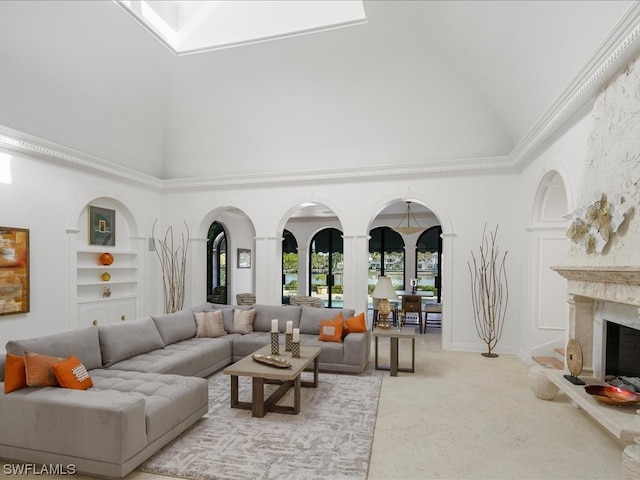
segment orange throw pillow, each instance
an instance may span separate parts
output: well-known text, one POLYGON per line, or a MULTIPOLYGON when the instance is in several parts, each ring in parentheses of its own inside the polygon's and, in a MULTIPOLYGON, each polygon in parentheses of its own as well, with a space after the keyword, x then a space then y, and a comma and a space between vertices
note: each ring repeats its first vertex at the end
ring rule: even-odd
POLYGON ((93 386, 92 380, 85 367, 74 354, 61 362, 56 363, 52 365, 53 370, 56 378, 61 387, 70 389, 85 390, 93 386))
POLYGON ((25 365, 24 357, 17 355, 7 353, 6 358, 4 378, 4 390, 5 394, 27 387, 25 365))
POLYGON ((53 364, 65 359, 56 357, 38 354, 29 352, 25 352, 24 356, 26 368, 26 382, 28 386, 34 386, 38 387, 49 386, 59 386, 52 367, 53 364))
POLYGON ((364 312, 363 312, 353 317, 344 319, 344 328, 350 333, 362 333, 367 331, 367 328, 364 317, 364 312))
POLYGON ((343 322, 344 322, 341 314, 339 318, 335 318, 331 320, 324 320, 320 322, 319 340, 324 341, 341 343, 342 339, 343 322))

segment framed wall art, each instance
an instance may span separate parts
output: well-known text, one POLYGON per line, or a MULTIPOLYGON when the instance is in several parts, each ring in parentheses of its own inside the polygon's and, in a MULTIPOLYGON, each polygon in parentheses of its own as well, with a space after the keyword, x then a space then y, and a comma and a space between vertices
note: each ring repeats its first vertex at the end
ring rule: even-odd
POLYGON ((89 206, 89 244, 92 245, 115 246, 116 230, 116 225, 115 210, 93 206, 89 206))
POLYGON ((237 262, 238 268, 251 268, 251 250, 247 249, 237 248, 237 262))
POLYGON ((0 315, 16 314, 29 312, 30 304, 29 259, 29 229, 6 227, 0 227, 0 315))

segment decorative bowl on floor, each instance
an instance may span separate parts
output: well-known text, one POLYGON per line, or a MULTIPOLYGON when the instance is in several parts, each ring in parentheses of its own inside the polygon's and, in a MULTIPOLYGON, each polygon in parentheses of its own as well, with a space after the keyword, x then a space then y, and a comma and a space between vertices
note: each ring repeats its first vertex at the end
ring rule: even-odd
POLYGON ((616 386, 594 385, 589 385, 585 386, 585 391, 596 399, 604 403, 617 406, 630 405, 640 402, 640 394, 629 391, 616 386))

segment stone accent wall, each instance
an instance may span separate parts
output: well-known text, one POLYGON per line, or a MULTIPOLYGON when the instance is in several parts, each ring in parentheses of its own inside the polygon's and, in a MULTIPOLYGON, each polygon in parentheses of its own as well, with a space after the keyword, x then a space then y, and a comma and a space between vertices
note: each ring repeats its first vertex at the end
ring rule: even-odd
POLYGON ((605 193, 610 200, 617 194, 622 195, 625 201, 634 207, 634 211, 629 213, 625 222, 609 242, 602 253, 587 254, 583 248, 572 244, 568 260, 568 265, 581 266, 609 266, 640 265, 640 56, 633 61, 608 84, 595 100, 592 116, 592 127, 588 142, 582 180, 577 201, 577 208, 586 207, 594 203, 605 193))

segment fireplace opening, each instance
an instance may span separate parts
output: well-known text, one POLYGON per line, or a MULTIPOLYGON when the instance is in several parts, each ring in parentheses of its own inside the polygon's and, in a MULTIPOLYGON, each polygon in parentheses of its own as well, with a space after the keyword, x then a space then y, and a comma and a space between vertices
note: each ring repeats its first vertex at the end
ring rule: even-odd
POLYGON ((629 327, 608 321, 606 323, 606 354, 605 375, 632 377, 640 377, 640 331, 629 327))

